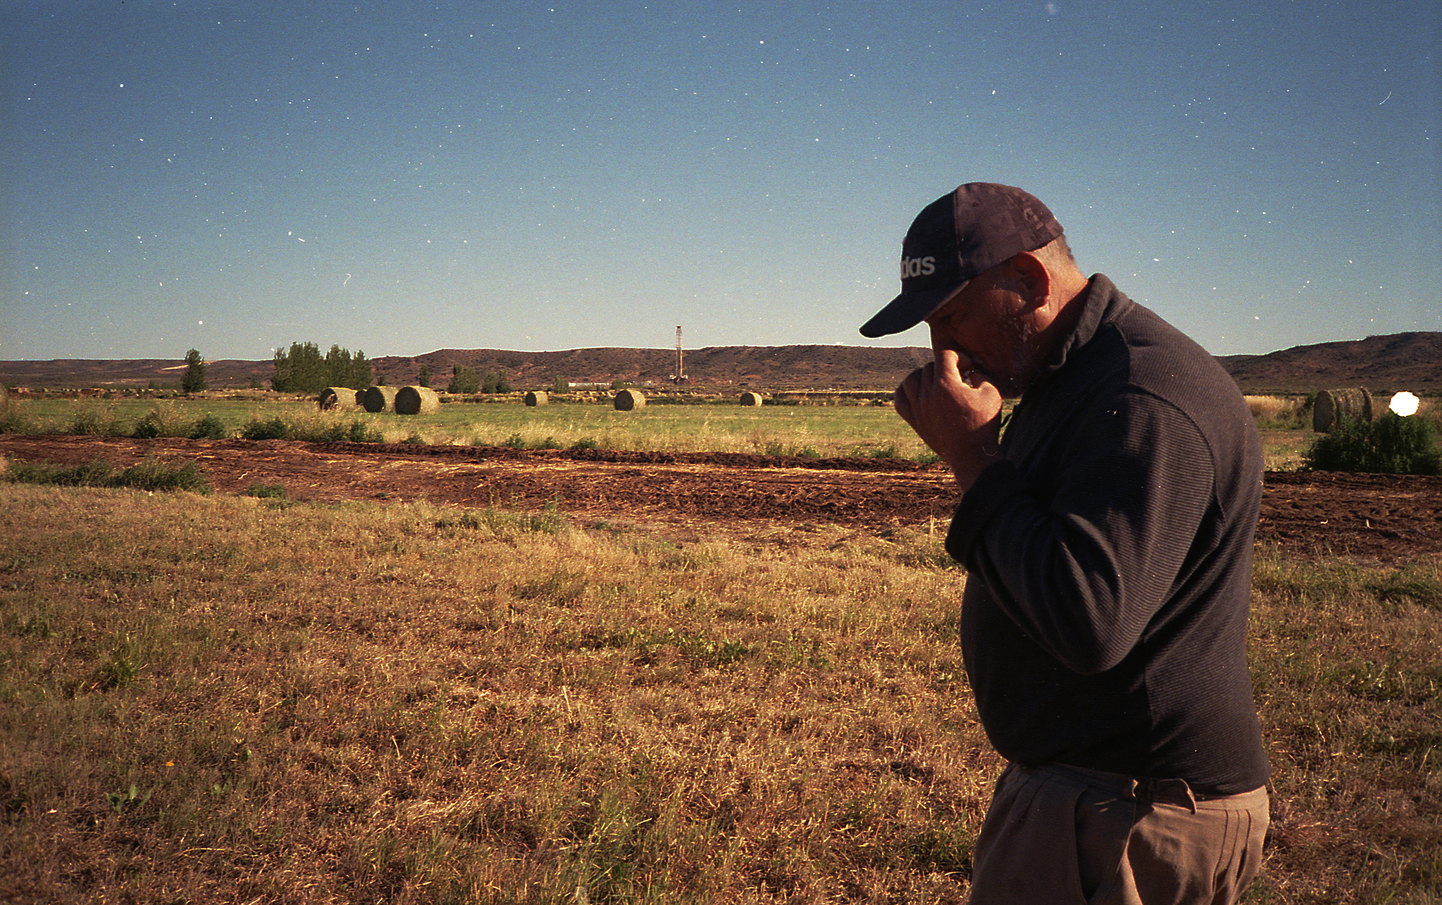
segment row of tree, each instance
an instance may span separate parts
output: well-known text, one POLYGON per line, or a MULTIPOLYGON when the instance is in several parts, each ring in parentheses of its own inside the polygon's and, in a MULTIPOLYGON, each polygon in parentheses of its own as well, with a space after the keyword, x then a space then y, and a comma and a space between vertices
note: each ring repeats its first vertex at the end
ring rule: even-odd
POLYGON ((335 344, 323 357, 314 342, 303 343, 293 342, 288 350, 276 349, 272 385, 277 392, 315 394, 327 387, 344 387, 361 390, 372 385, 372 368, 362 351, 354 353, 335 344))
MULTIPOLYGON (((447 393, 460 394, 484 393, 488 394, 507 393, 513 389, 504 371, 485 371, 484 378, 478 377, 474 369, 453 365, 451 379, 446 388, 447 393)), ((421 365, 418 376, 418 385, 429 388, 432 384, 432 376, 428 365, 421 365)))
MULTIPOLYGON (((362 391, 373 384, 371 363, 360 350, 355 353, 334 344, 323 357, 314 342, 293 342, 288 349, 277 349, 274 354, 272 386, 278 392, 316 394, 327 387, 345 387, 362 391)), ((447 392, 456 394, 509 393, 513 387, 504 371, 488 371, 480 378, 472 368, 453 366, 447 392)), ((186 355, 186 371, 182 383, 183 393, 190 394, 204 391, 207 387, 204 361, 199 351, 191 348, 186 355)), ((432 385, 429 366, 421 365, 418 384, 426 388, 432 385)), ((554 384, 556 392, 564 392, 570 386, 559 376, 554 384)))

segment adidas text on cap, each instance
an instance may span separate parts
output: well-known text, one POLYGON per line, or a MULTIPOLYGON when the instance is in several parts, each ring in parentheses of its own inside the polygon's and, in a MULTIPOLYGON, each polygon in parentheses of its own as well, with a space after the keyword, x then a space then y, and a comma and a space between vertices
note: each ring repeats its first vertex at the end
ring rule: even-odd
POLYGON ((878 337, 901 332, 920 323, 973 277, 1021 253, 1043 247, 1061 235, 1063 230, 1048 208, 1033 196, 1015 187, 989 183, 968 183, 926 206, 913 222, 903 242, 900 271, 902 292, 859 329, 864 336, 878 337))

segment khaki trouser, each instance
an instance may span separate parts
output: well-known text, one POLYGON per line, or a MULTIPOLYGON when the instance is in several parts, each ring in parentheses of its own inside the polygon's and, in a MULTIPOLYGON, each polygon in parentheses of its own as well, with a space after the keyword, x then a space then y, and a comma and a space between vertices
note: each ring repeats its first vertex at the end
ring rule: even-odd
POLYGON ((1263 841, 1270 818, 1267 790, 1211 799, 1199 799, 1182 780, 1133 780, 1119 775, 1055 765, 1030 768, 1012 763, 1001 776, 974 850, 971 905, 1145 905, 1233 904, 1260 870, 1263 841))

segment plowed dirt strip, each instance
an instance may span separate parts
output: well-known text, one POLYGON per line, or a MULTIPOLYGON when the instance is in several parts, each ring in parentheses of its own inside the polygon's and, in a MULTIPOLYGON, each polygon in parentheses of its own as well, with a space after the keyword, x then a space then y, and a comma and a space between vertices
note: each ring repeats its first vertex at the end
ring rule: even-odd
MULTIPOLYGON (((708 526, 835 524, 869 529, 947 520, 958 496, 944 466, 872 459, 806 460, 730 454, 678 454, 604 451, 548 451, 489 448, 229 440, 213 441, 95 437, 0 435, 0 457, 68 465, 104 461, 123 468, 148 458, 196 462, 211 486, 221 493, 242 493, 256 485, 281 485, 291 500, 333 502, 352 500, 425 500, 462 506, 536 510, 551 503, 562 512, 586 518, 680 526, 703 533, 708 526)), ((1395 564, 1442 558, 1442 478, 1324 473, 1268 474, 1257 538, 1306 555, 1362 557, 1395 564)))
POLYGON ((947 518, 957 498, 948 472, 943 467, 864 460, 835 463, 750 456, 707 456, 583 451, 574 457, 563 452, 367 444, 316 444, 280 441, 135 440, 104 437, 28 437, 0 435, 0 456, 75 466, 102 459, 123 468, 147 458, 195 462, 217 492, 240 493, 255 485, 282 485, 289 499, 302 501, 385 500, 427 500, 464 506, 536 509, 551 504, 561 511, 584 517, 697 525, 710 521, 818 522, 875 527, 947 518))

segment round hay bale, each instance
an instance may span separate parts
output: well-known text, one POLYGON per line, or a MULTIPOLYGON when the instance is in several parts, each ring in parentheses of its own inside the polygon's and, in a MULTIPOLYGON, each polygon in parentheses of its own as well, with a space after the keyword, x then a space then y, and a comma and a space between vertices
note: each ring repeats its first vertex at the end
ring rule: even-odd
POLYGON ((639 391, 627 388, 618 392, 614 399, 614 408, 619 411, 629 411, 644 408, 646 399, 639 391))
POLYGON ((366 411, 372 413, 393 412, 395 408, 395 400, 398 390, 388 386, 372 386, 365 391, 363 398, 363 404, 366 411))
POLYGON ((433 390, 427 387, 415 386, 405 386, 398 390, 394 398, 394 409, 397 414, 404 415, 424 415, 433 414, 439 411, 440 403, 438 394, 433 390))
POLYGON ((763 405, 763 399, 758 393, 752 392, 745 392, 740 399, 740 405, 744 407, 759 407, 763 405))
POLYGON ((524 397, 525 406, 532 407, 547 405, 549 401, 548 394, 543 391, 532 391, 526 393, 524 397))
POLYGON ((1365 388, 1349 388, 1349 389, 1327 390, 1320 391, 1317 395, 1313 411, 1313 430, 1323 434, 1332 431, 1344 421, 1358 421, 1370 424, 1374 418, 1372 397, 1365 388))
POLYGON ((362 392, 346 387, 327 387, 321 391, 318 401, 320 410, 325 411, 338 410, 342 411, 352 409, 361 405, 362 392))

